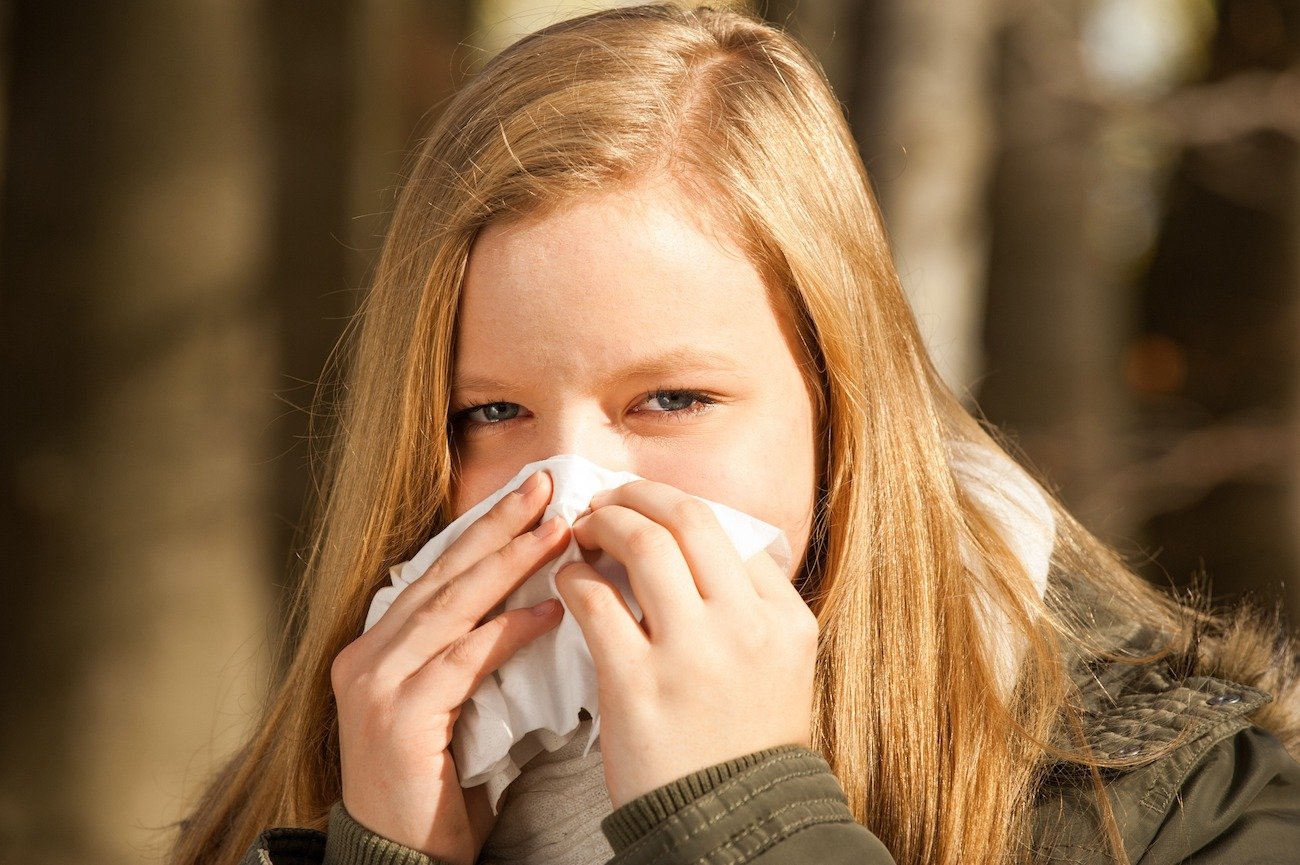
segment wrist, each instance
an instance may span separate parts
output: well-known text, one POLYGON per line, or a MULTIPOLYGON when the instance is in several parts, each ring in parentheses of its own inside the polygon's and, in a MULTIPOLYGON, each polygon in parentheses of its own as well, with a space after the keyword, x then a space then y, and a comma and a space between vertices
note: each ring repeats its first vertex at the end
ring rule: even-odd
POLYGON ((324 860, 324 865, 451 865, 445 860, 439 859, 376 833, 354 819, 341 800, 335 802, 330 811, 324 860))
POLYGON ((716 826, 751 823, 767 814, 765 809, 779 798, 784 806, 790 800, 806 800, 811 808, 810 818, 820 822, 853 822, 838 781, 822 758, 803 746, 784 745, 759 751, 702 769, 641 795, 618 808, 602 821, 602 829, 620 861, 636 862, 641 850, 670 848, 683 853, 691 849, 700 854, 713 841, 716 826), (699 833, 691 829, 712 821, 708 832, 699 833))

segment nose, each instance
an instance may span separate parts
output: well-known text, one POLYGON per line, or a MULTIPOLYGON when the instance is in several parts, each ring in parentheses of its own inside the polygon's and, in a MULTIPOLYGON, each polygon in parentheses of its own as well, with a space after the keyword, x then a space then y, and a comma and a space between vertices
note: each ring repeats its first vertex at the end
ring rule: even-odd
POLYGON ((535 452, 531 460, 539 460, 562 454, 576 454, 612 471, 635 471, 633 456, 630 452, 626 435, 596 406, 559 413, 554 413, 548 418, 540 419, 538 434, 534 441, 535 452))

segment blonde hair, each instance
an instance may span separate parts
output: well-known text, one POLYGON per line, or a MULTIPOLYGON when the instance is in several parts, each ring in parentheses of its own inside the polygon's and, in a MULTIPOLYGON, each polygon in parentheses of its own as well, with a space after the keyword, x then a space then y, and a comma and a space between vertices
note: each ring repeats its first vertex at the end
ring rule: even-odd
POLYGON ((1042 600, 985 513, 955 484, 944 443, 965 440, 997 449, 998 441, 945 387, 927 355, 894 269, 886 232, 844 117, 814 57, 780 30, 736 11, 656 5, 601 11, 556 24, 520 40, 485 66, 447 106, 412 164, 367 298, 346 343, 350 366, 314 536, 288 630, 293 656, 252 737, 215 780, 176 840, 174 862, 234 864, 260 830, 276 824, 323 828, 342 787, 329 668, 336 654, 359 635, 369 600, 388 572, 448 522, 453 465, 446 427, 452 346, 459 292, 471 243, 488 223, 540 214, 584 194, 667 172, 742 243, 803 339, 822 423, 820 494, 800 588, 820 622, 813 744, 837 772, 855 817, 879 836, 900 863, 994 862, 1024 858, 1036 777, 1071 701, 1070 659, 1098 653, 1062 586, 1084 583, 1185 648, 1197 617, 1146 585, 1047 494, 1058 526, 1052 571, 1075 582, 1056 580, 1042 600), (979 597, 993 598, 1010 619, 1024 657, 1014 695, 999 685, 981 627, 979 597), (960 558, 965 544, 984 566, 972 574, 960 558))

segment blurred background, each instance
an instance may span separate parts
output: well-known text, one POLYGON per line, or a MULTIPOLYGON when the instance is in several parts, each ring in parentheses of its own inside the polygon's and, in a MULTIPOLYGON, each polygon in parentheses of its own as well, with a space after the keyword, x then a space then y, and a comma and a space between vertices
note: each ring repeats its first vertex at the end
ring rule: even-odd
MULTIPOLYGON (((408 154, 458 83, 517 35, 595 5, 505 0, 2 2, 0 91, 0 335, 2 424, 0 618, 7 645, 0 715, 0 861, 47 864, 152 862, 216 764, 239 742, 268 685, 307 494, 310 406, 326 358, 360 297, 408 154)), ((1081 519, 1156 582, 1183 586, 1203 578, 1223 601, 1249 596, 1300 619, 1300 177, 1300 0, 776 0, 758 11, 801 36, 821 59, 852 124, 894 237, 896 259, 932 351, 951 384, 1007 431, 1081 519)))

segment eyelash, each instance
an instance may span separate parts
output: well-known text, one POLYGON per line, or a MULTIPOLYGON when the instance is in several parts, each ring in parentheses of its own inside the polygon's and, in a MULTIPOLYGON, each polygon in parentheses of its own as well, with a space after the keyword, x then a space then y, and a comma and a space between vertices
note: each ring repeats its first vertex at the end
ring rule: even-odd
MULTIPOLYGON (((656 411, 650 413, 664 415, 666 419, 675 421, 686 419, 709 410, 716 400, 703 393, 689 389, 673 388, 660 388, 646 394, 638 405, 653 399, 673 397, 690 397, 695 405, 684 409, 656 411)), ((490 423, 469 420, 468 415, 482 408, 501 404, 516 405, 506 400, 494 400, 455 408, 450 412, 449 422, 453 429, 501 426, 516 418, 490 423)))

